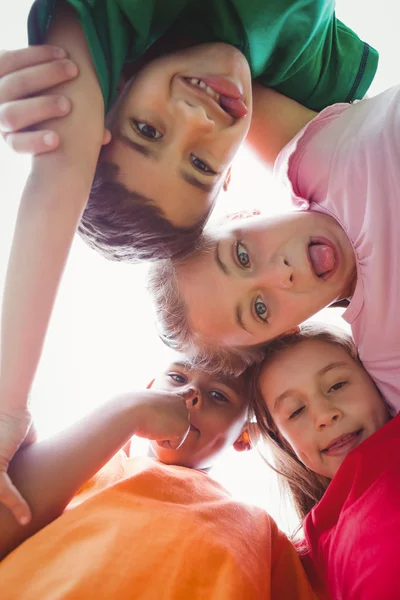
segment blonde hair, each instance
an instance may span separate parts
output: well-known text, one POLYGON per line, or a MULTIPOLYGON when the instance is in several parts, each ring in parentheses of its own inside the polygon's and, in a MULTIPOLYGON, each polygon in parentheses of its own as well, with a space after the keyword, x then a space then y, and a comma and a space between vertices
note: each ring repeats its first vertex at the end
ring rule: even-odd
POLYGON ((312 471, 300 461, 289 444, 281 435, 263 398, 259 383, 261 373, 265 366, 273 361, 288 349, 308 340, 318 340, 340 347, 355 361, 360 362, 355 344, 352 338, 341 329, 318 323, 306 323, 296 331, 271 342, 265 347, 265 357, 263 361, 254 372, 251 390, 251 413, 256 419, 260 432, 267 444, 272 456, 272 463, 264 456, 267 463, 278 474, 280 483, 284 491, 288 492, 300 520, 300 526, 306 516, 321 499, 331 480, 312 471))
POLYGON ((169 259, 161 260, 153 264, 149 270, 148 287, 155 306, 156 318, 160 337, 169 347, 176 348, 185 353, 192 362, 194 367, 212 373, 224 372, 229 375, 239 375, 248 367, 262 360, 264 356, 263 346, 247 347, 218 347, 214 340, 206 341, 201 339, 192 329, 189 323, 186 304, 180 290, 179 277, 183 276, 183 269, 191 265, 201 253, 213 251, 216 242, 210 231, 203 234, 196 248, 186 257, 179 259, 169 259))

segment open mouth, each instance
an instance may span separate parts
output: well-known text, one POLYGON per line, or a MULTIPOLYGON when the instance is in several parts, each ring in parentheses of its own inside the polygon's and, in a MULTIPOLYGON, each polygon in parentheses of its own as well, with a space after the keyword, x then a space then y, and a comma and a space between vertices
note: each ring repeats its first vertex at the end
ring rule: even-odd
POLYGON ((362 431, 362 428, 352 433, 343 435, 338 438, 330 443, 326 448, 321 451, 324 454, 332 456, 343 454, 343 452, 348 452, 354 448, 359 444, 362 431))
POLYGON ((185 82, 204 93, 217 103, 228 115, 236 119, 244 117, 249 112, 242 99, 242 95, 238 87, 231 82, 223 78, 217 77, 207 77, 203 78, 189 77, 184 77, 185 82))
POLYGON ((190 431, 194 431, 195 432, 200 433, 199 429, 198 429, 192 424, 190 424, 190 431))
POLYGON ((331 242, 325 239, 317 239, 313 238, 307 247, 309 261, 315 275, 320 279, 326 280, 330 278, 336 270, 338 263, 338 258, 336 249, 331 242))

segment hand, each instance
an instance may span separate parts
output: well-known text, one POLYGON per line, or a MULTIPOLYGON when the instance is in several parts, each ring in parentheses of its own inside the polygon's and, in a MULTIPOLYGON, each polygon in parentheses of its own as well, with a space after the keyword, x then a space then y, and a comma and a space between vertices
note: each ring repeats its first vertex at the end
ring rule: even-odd
POLYGON ((9 463, 12 458, 20 446, 32 443, 35 439, 36 433, 31 422, 31 416, 28 408, 15 411, 0 412, 0 502, 9 508, 17 520, 22 525, 27 524, 31 519, 31 512, 28 505, 12 482, 7 473, 9 463))
POLYGON ((78 74, 78 70, 75 64, 67 58, 65 51, 60 48, 42 45, 29 47, 21 50, 0 52, 0 134, 11 148, 20 153, 39 154, 56 149, 60 143, 60 139, 57 133, 48 129, 30 131, 29 128, 48 120, 65 116, 71 111, 71 104, 66 97, 52 93, 41 95, 48 89, 75 78, 78 74))
POLYGON ((171 448, 176 449, 182 445, 188 435, 190 428, 189 414, 188 407, 190 403, 196 395, 195 390, 189 388, 179 393, 155 390, 151 389, 142 391, 137 394, 135 401, 136 412, 135 417, 135 435, 156 441, 162 445, 166 445, 171 448))

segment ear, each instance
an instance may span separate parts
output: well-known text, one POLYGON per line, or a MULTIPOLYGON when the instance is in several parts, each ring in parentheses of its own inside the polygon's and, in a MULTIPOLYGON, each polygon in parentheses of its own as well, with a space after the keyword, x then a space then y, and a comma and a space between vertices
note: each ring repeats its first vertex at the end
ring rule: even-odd
POLYGON ((146 389, 151 389, 155 380, 155 378, 151 380, 146 387, 146 389))
POLYGON ((109 144, 112 138, 112 135, 110 130, 108 129, 104 129, 103 139, 102 142, 102 146, 109 144))
POLYGON ((241 434, 238 439, 234 442, 233 446, 235 450, 239 452, 251 450, 253 446, 258 440, 260 433, 257 424, 253 422, 247 422, 241 434))
POLYGON ((227 172, 223 186, 223 190, 226 191, 228 190, 231 180, 231 171, 232 167, 229 167, 228 171, 227 172))

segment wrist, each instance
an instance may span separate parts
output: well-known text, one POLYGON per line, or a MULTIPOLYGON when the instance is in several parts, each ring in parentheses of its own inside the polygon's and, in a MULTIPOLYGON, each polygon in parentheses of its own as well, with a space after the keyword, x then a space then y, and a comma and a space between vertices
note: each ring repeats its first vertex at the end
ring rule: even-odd
POLYGON ((0 413, 15 412, 27 411, 29 406, 29 394, 24 390, 18 390, 14 388, 7 388, 0 385, 0 413))

